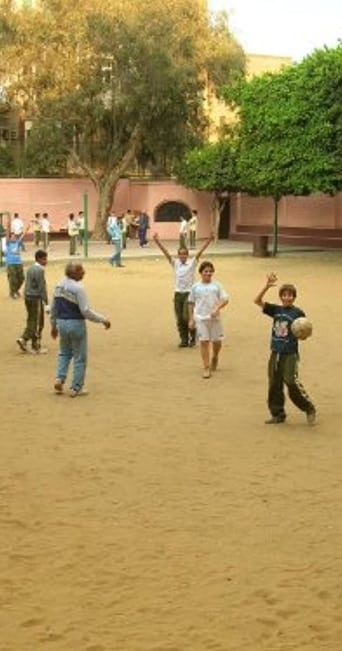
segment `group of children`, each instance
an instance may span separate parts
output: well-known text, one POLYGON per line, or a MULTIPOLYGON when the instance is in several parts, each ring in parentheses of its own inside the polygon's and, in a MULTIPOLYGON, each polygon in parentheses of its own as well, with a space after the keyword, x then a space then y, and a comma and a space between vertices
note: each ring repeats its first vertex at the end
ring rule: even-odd
MULTIPOLYGON (((153 239, 173 268, 175 281, 174 296, 174 308, 177 327, 180 337, 179 348, 193 347, 198 339, 203 368, 203 379, 209 379, 218 367, 220 352, 224 335, 220 315, 221 311, 229 302, 229 295, 219 282, 213 279, 215 268, 211 261, 203 261, 199 266, 200 281, 195 282, 195 274, 198 262, 214 237, 213 233, 194 256, 190 258, 188 247, 180 246, 177 256, 173 257, 155 233, 153 239)), ((265 423, 272 424, 280 424, 286 420, 284 387, 287 387, 289 397, 296 406, 305 413, 309 424, 314 424, 316 420, 316 408, 298 378, 298 340, 292 332, 291 325, 294 320, 305 315, 301 309, 294 305, 297 293, 294 285, 288 284, 282 285, 279 290, 280 304, 270 303, 264 300, 265 293, 277 284, 277 276, 272 273, 267 276, 266 283, 254 301, 273 322, 271 338, 271 354, 268 365, 268 405, 271 417, 265 423)), ((48 304, 44 272, 44 268, 47 262, 47 252, 40 248, 35 255, 35 263, 27 272, 24 294, 27 317, 27 322, 22 336, 16 340, 22 351, 27 351, 27 343, 30 339, 32 352, 44 352, 40 345, 41 334, 44 324, 44 308, 48 304)), ((20 289, 24 281, 24 273, 20 253, 24 231, 16 235, 8 224, 6 247, 7 269, 11 299, 20 296, 20 289)), ((117 259, 114 253, 112 263, 121 266, 121 258, 117 259)))
MULTIPOLYGON (((196 337, 199 342, 200 352, 203 365, 203 378, 208 380, 217 369, 224 335, 219 313, 229 303, 229 297, 222 285, 213 279, 214 265, 208 261, 203 261, 199 267, 200 281, 195 283, 195 271, 199 259, 214 237, 210 237, 194 257, 190 259, 188 249, 184 246, 179 247, 177 257, 173 257, 161 242, 156 232, 154 240, 173 268, 175 280, 174 305, 177 326, 180 337, 179 347, 184 348, 195 345, 196 337)), ((272 318, 271 353, 268 365, 268 406, 270 413, 270 418, 266 420, 266 424, 280 424, 286 420, 284 387, 286 386, 291 400, 305 415, 309 426, 316 423, 316 408, 298 378, 298 339, 294 336, 291 327, 294 320, 306 314, 294 304, 297 293, 295 286, 291 284, 283 284, 279 290, 280 304, 270 303, 263 299, 269 289, 277 284, 277 276, 272 272, 267 276, 266 283, 255 299, 255 304, 262 308, 263 313, 272 318)))

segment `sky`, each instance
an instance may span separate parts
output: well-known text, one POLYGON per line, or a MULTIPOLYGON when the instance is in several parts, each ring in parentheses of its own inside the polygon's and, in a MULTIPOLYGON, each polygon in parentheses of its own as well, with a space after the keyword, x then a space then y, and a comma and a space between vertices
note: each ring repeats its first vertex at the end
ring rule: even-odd
POLYGON ((213 11, 220 10, 226 10, 230 16, 229 21, 231 30, 243 47, 246 52, 252 54, 263 54, 283 56, 289 56, 295 61, 299 61, 314 50, 325 46, 334 47, 338 44, 338 39, 342 39, 342 0, 208 0, 209 9, 213 11))

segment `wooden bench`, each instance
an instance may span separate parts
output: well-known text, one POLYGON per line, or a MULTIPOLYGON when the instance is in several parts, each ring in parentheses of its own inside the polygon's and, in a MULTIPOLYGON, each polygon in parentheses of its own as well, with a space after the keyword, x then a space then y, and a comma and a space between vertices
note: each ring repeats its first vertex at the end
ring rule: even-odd
MULTIPOLYGON (((288 227, 279 226, 278 231, 278 244, 284 244, 306 246, 312 246, 320 248, 342 248, 342 229, 324 228, 288 227)), ((268 255, 268 248, 270 240, 273 236, 273 229, 272 225, 257 225, 237 224, 234 232, 230 234, 230 239, 235 240, 253 241, 253 254, 262 257, 268 255)))
MULTIPOLYGON (((49 240, 52 241, 65 241, 69 238, 67 229, 65 228, 61 228, 58 230, 54 230, 49 233, 49 240)), ((29 232, 25 235, 24 240, 27 241, 32 241, 34 236, 32 232, 29 232)), ((88 239, 90 239, 92 234, 91 230, 89 233, 88 231, 88 239)))

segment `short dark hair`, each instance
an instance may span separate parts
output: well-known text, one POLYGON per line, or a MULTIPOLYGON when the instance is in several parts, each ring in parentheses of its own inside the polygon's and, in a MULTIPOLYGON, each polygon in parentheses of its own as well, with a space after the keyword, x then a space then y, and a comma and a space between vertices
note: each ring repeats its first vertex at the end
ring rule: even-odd
POLYGON ((291 293, 294 298, 296 298, 297 294, 297 292, 296 288, 293 284, 289 283, 284 283, 279 289, 279 296, 280 298, 283 294, 283 293, 287 292, 291 293))
POLYGON ((199 273, 202 273, 205 268, 210 268, 214 273, 215 269, 213 263, 209 261, 204 261, 200 264, 199 269, 199 273))
POLYGON ((35 260, 38 261, 40 259, 49 257, 46 251, 41 249, 38 249, 35 254, 35 260))
POLYGON ((187 253, 185 254, 189 254, 189 249, 185 246, 180 246, 177 251, 178 255, 179 254, 183 251, 187 253))

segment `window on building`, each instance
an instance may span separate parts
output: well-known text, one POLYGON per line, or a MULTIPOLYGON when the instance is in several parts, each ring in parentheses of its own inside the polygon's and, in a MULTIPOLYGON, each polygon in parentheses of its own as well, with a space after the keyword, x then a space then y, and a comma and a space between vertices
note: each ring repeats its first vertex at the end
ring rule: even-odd
POLYGON ((154 222, 179 222, 182 216, 188 220, 191 216, 191 210, 185 203, 177 201, 168 201, 161 204, 156 208, 154 218, 154 222))

